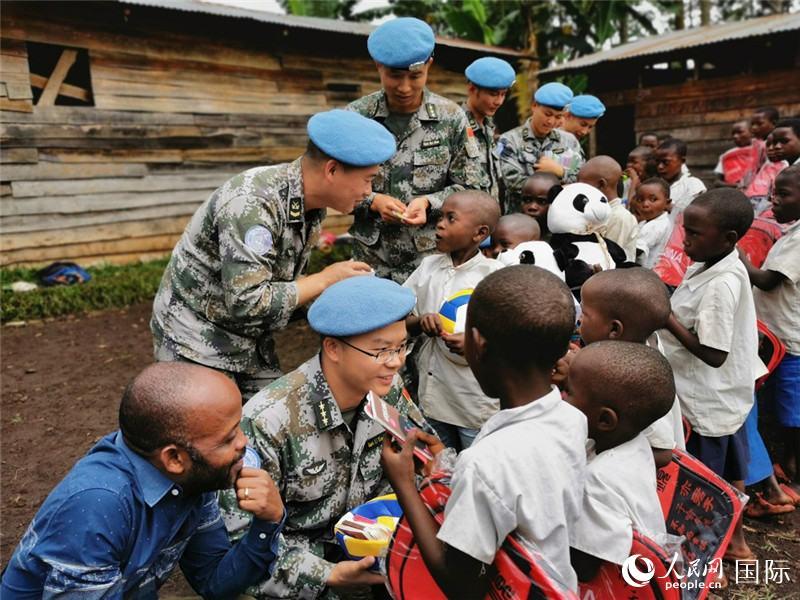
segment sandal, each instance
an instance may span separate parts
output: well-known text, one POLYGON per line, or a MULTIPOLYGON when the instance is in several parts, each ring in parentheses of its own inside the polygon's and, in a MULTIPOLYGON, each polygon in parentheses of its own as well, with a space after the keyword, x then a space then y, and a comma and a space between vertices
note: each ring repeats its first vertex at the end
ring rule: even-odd
MULTIPOLYGON (((794 505, 782 504, 772 504, 765 499, 759 491, 747 505, 745 509, 745 516, 756 519, 785 514, 794 511, 794 505)), ((744 560, 748 560, 746 557, 744 560)))
POLYGON ((800 506, 800 495, 789 485, 785 483, 780 483, 779 486, 784 493, 791 498, 795 506, 800 506))

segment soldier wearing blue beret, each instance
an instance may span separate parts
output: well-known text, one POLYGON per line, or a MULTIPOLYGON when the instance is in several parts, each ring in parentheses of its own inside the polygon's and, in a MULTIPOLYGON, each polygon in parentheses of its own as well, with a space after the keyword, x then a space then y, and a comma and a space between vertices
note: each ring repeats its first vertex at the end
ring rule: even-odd
POLYGON ((566 111, 565 120, 562 129, 572 134, 579 140, 587 136, 594 127, 599 119, 605 112, 605 106, 596 96, 586 94, 574 97, 567 106, 566 111))
POLYGON ((516 212, 521 210, 521 192, 527 178, 537 171, 554 173, 564 184, 576 181, 577 173, 584 161, 583 152, 577 139, 574 135, 557 128, 564 114, 565 106, 573 99, 573 93, 570 88, 560 83, 552 82, 539 87, 535 93, 531 109, 531 117, 522 125, 503 134, 498 142, 496 151, 498 155, 506 189, 506 212, 516 212))
POLYGON ((382 90, 355 101, 348 108, 380 123, 396 138, 398 152, 382 165, 373 183, 372 193, 354 211, 354 223, 350 230, 355 239, 354 257, 371 265, 378 276, 402 282, 414 271, 423 257, 434 252, 436 214, 449 194, 464 189, 488 189, 489 183, 480 166, 480 150, 464 113, 457 104, 431 92, 425 87, 433 59, 435 36, 427 24, 416 18, 397 18, 383 24, 369 35, 367 47, 380 75, 382 90))
POLYGON ((379 172, 378 165, 393 157, 397 146, 392 135, 376 122, 349 111, 335 110, 315 115, 308 122, 309 141, 305 154, 291 163, 250 169, 226 181, 198 208, 174 250, 154 302, 151 324, 156 361, 182 360, 199 363, 227 373, 237 382, 245 400, 280 375, 271 332, 285 327, 295 309, 317 297, 325 288, 345 278, 371 271, 367 263, 350 261, 337 263, 316 274, 298 280, 318 239, 326 207, 346 214, 371 193, 371 181, 379 172))
MULTIPOLYGON (((308 318, 311 328, 322 336, 320 353, 251 398, 243 410, 242 428, 261 457, 265 469, 279 488, 287 512, 283 538, 271 577, 247 592, 259 599, 338 597, 339 588, 383 583, 383 577, 370 570, 374 559, 347 560, 331 534, 334 525, 348 510, 375 497, 391 491, 379 461, 385 430, 365 413, 366 395, 370 390, 426 431, 433 432, 418 409, 408 398, 398 373, 407 356, 407 333, 404 319, 412 310, 417 299, 411 291, 390 280, 369 276, 352 277, 328 287, 309 309, 308 318)), ((253 517, 239 508, 233 491, 225 491, 220 500, 224 521, 234 539, 244 536, 253 517)))
POLYGON ((512 66, 504 60, 493 57, 485 57, 476 60, 467 67, 465 74, 468 81, 467 99, 462 105, 480 148, 480 160, 484 171, 490 182, 489 193, 496 200, 500 201, 502 185, 502 179, 498 160, 494 153, 495 149, 495 125, 493 117, 505 101, 508 89, 514 84, 516 74, 512 66))

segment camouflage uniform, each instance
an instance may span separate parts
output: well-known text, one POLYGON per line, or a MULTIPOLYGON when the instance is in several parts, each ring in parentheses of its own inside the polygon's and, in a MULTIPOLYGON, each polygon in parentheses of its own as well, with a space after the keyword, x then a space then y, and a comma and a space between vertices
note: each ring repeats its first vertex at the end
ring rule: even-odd
POLYGON ((500 167, 506 189, 506 212, 519 212, 521 208, 521 191, 527 178, 534 173, 534 165, 542 156, 552 158, 565 168, 562 183, 571 183, 576 181, 578 172, 585 160, 580 144, 575 136, 559 129, 554 129, 543 138, 539 138, 534 135, 530 117, 524 124, 503 134, 497 144, 496 152, 500 162, 500 167))
MULTIPOLYGON (((382 165, 373 183, 373 194, 353 211, 355 220, 350 232, 358 242, 354 245, 354 259, 366 262, 374 268, 378 276, 390 278, 401 284, 416 269, 422 258, 435 250, 435 228, 437 213, 448 195, 464 189, 488 189, 488 181, 481 171, 478 146, 464 114, 458 105, 425 89, 420 109, 412 117, 405 132, 398 140, 398 150, 394 157, 382 165), (416 197, 427 196, 431 208, 426 225, 418 227, 386 223, 370 207, 375 193, 388 194, 407 204, 416 197)), ((390 115, 384 92, 380 91, 364 97, 350 104, 349 109, 382 123, 390 115)))
MULTIPOLYGON (((244 407, 242 427, 262 458, 262 464, 278 487, 287 510, 287 517, 272 578, 248 590, 248 594, 260 598, 317 598, 325 594, 325 583, 335 565, 328 559, 341 557, 331 529, 337 520, 350 509, 390 490, 379 463, 385 430, 359 408, 351 429, 345 422, 322 371, 319 356, 315 356, 253 397, 244 407)), ((222 515, 231 537, 237 540, 247 531, 252 515, 239 509, 233 490, 225 490, 220 499, 222 515)), ((403 397, 401 379, 396 375, 393 386, 384 399, 397 407, 399 411, 429 429, 417 407, 403 397)), ((337 597, 332 590, 326 597, 337 597)))
POLYGON ((467 117, 469 125, 475 134, 475 138, 479 148, 480 154, 479 160, 484 173, 489 180, 488 193, 500 203, 502 186, 502 175, 499 166, 499 161, 495 154, 495 142, 494 138, 496 127, 493 118, 485 115, 482 128, 466 103, 462 103, 462 107, 467 117))
POLYGON ((228 180, 196 211, 173 252, 154 302, 152 322, 156 360, 188 360, 227 372, 236 379, 245 398, 281 375, 271 332, 286 326, 297 305, 298 293, 296 282, 318 240, 324 209, 305 212, 300 158, 291 163, 251 169, 228 180))

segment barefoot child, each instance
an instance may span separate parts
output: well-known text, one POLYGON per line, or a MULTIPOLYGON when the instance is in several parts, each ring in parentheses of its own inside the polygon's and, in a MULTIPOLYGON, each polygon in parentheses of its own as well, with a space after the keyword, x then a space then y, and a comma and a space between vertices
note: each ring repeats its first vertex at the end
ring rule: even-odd
POLYGON ((445 200, 436 229, 437 253, 426 258, 403 285, 415 293, 417 300, 413 313, 407 319, 407 327, 411 336, 423 333, 427 336, 420 349, 416 362, 419 375, 418 395, 421 409, 444 443, 458 450, 469 447, 482 424, 500 409, 497 401, 484 395, 463 357, 464 333, 460 332, 448 334, 444 330, 438 312, 444 301, 461 290, 474 288, 484 277, 504 266, 498 261, 485 257, 478 249, 479 244, 496 229, 500 211, 497 202, 488 194, 478 191, 465 191, 452 194, 445 200))
POLYGON ((559 391, 549 383, 555 362, 565 354, 574 324, 575 311, 569 288, 554 275, 535 266, 517 265, 499 270, 480 282, 474 293, 468 307, 465 356, 485 395, 499 399, 502 410, 485 423, 473 446, 459 455, 452 477, 452 493, 445 509, 445 520, 437 535, 434 519, 421 501, 415 485, 411 442, 399 453, 385 440, 383 462, 428 569, 446 596, 460 599, 485 598, 495 554, 509 533, 516 532, 524 545, 536 548, 550 562, 562 583, 576 592, 578 582, 569 562, 569 528, 579 517, 585 467, 587 426, 585 415, 562 400, 559 391))
POLYGON ((640 186, 636 194, 636 206, 637 214, 640 220, 638 225, 639 233, 636 243, 636 259, 637 263, 648 269, 652 269, 658 261, 668 241, 672 228, 669 218, 669 210, 671 206, 670 194, 670 188, 666 181, 658 177, 645 180, 640 186))
MULTIPOLYGON (((772 394, 779 423, 784 429, 784 440, 785 452, 782 466, 785 473, 791 481, 783 490, 794 498, 796 504, 800 498, 800 166, 796 165, 787 168, 777 176, 771 200, 775 218, 781 224, 794 223, 771 249, 760 270, 744 260, 751 283, 755 286, 754 295, 756 310, 759 318, 785 344, 787 352, 777 369, 771 375, 768 385, 772 394)), ((780 500, 779 494, 773 493, 769 501, 780 500)))
MULTIPOLYGON (((673 368, 677 391, 683 413, 693 429, 687 442, 687 450, 716 473, 743 491, 749 457, 744 423, 753 405, 754 381, 767 372, 758 356, 758 339, 755 308, 747 272, 736 251, 736 243, 750 227, 754 217, 749 201, 740 191, 729 188, 718 188, 701 194, 684 211, 683 226, 685 231, 684 250, 695 263, 688 268, 682 282, 671 297, 672 312, 662 339, 667 357, 673 368)), ((725 557, 732 560, 753 560, 754 555, 745 541, 740 519, 725 557)))
POLYGON ((666 533, 665 522, 657 493, 656 468, 650 446, 642 431, 669 411, 675 396, 674 382, 670 365, 658 351, 638 343, 602 341, 590 345, 579 351, 571 363, 568 381, 569 395, 567 401, 587 416, 589 438, 594 441, 594 449, 588 459, 582 514, 570 533, 572 562, 580 581, 592 580, 604 560, 620 565, 630 556, 634 530, 658 542, 666 533))

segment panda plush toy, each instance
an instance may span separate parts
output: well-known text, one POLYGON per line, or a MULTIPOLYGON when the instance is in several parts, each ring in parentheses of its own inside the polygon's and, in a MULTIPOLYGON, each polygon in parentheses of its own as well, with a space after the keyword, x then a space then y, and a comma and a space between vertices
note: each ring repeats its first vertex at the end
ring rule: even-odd
POLYGON ((601 236, 597 231, 609 220, 611 208, 606 197, 595 187, 582 183, 574 183, 564 186, 556 185, 549 192, 550 206, 547 215, 547 224, 551 234, 550 245, 553 251, 553 256, 566 282, 579 302, 581 285, 598 269, 605 270, 635 265, 627 262, 624 251, 618 244, 601 236))
POLYGON ((547 242, 541 241, 529 241, 518 244, 515 248, 503 251, 497 256, 497 260, 507 266, 519 264, 529 264, 534 265, 549 271, 556 275, 563 281, 564 279, 564 273, 559 266, 555 258, 554 253, 551 247, 547 242))

